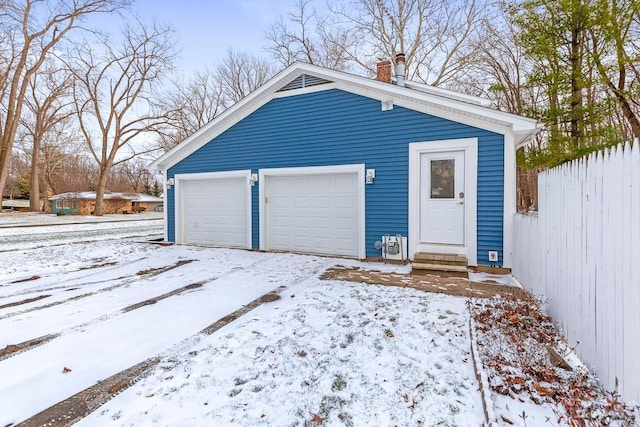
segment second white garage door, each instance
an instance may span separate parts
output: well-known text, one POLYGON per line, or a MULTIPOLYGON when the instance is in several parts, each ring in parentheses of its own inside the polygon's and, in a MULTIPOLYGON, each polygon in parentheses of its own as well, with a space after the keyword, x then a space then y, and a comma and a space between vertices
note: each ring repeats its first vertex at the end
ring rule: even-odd
POLYGON ((194 174, 179 180, 181 223, 180 230, 183 234, 178 237, 178 242, 185 244, 246 248, 250 247, 251 243, 250 234, 250 188, 245 175, 222 175, 218 176, 211 174, 200 176, 194 174))
POLYGON ((361 222, 364 216, 360 181, 358 172, 346 172, 342 173, 323 173, 292 175, 278 175, 266 176, 265 207, 266 249, 321 254, 351 256, 356 257, 360 256, 361 234, 361 222))

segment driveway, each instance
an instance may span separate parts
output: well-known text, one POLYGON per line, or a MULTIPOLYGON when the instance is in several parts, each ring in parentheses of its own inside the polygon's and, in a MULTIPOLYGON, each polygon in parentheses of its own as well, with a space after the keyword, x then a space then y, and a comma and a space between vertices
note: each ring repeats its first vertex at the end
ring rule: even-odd
MULTIPOLYGON (((329 258, 223 249, 153 245, 142 241, 161 230, 131 227, 118 231, 97 224, 75 225, 78 234, 92 237, 70 239, 62 233, 40 233, 43 238, 35 245, 37 229, 26 229, 29 238, 22 249, 17 242, 4 251, 0 266, 0 348, 5 350, 0 358, 0 426, 19 422, 140 363, 156 361, 145 377, 81 421, 86 425, 108 424, 123 425, 270 425, 315 423, 357 425, 376 423, 405 425, 419 423, 451 425, 479 424, 483 419, 482 403, 469 351, 468 315, 462 298, 424 293, 417 290, 320 279, 322 272, 337 264, 363 268, 364 263, 329 258), (260 305, 234 321, 217 322, 275 289, 281 299, 260 305), (103 228, 101 237, 92 235, 103 228)), ((379 265, 382 270, 402 272, 408 268, 379 265)), ((15 229, 1 229, 0 234, 15 235, 15 229)))

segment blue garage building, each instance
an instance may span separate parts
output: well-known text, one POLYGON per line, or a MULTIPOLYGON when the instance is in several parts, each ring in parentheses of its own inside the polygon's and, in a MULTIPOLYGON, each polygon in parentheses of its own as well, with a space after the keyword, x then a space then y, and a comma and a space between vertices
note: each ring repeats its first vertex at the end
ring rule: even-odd
POLYGON ((487 100, 412 82, 381 81, 296 62, 155 161, 151 167, 165 173, 166 240, 178 243, 336 255, 358 258, 381 255, 373 244, 384 235, 400 235, 406 238, 410 260, 420 251, 465 256, 469 265, 494 264, 510 267, 513 214, 515 210, 515 149, 529 140, 540 129, 537 121, 489 108, 487 100), (489 252, 497 252, 498 260, 489 261, 489 252))

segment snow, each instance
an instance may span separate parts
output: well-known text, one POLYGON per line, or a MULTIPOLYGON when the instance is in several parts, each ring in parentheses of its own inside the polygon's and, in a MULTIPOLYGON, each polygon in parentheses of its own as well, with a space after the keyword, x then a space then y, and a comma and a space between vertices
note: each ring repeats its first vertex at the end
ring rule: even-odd
POLYGON ((339 264, 406 273, 407 266, 362 263, 345 259, 212 248, 152 245, 144 241, 162 233, 160 220, 0 229, 0 306, 17 303, 0 309, 0 348, 50 334, 60 334, 49 342, 0 360, 0 426, 19 422, 116 373, 154 356, 160 356, 163 362, 146 377, 83 420, 79 425, 278 425, 310 423, 315 415, 325 420, 324 425, 413 425, 418 424, 481 425, 485 417, 470 355, 469 318, 464 299, 409 289, 318 279, 323 270, 339 264), (264 304, 209 336, 199 331, 260 296, 284 285, 282 300, 264 304), (133 310, 123 310, 132 305, 197 282, 203 285, 133 310), (42 300, 21 304, 25 299, 45 295, 42 300))
MULTIPOLYGON (((46 336, 53 338, 40 345, 0 358, 0 426, 19 422, 107 378, 148 359, 158 357, 161 362, 137 382, 85 418, 78 425, 146 426, 307 425, 390 425, 484 425, 483 390, 489 418, 498 425, 540 425, 557 419, 557 409, 516 395, 509 397, 493 391, 496 384, 515 374, 507 370, 500 375, 476 358, 477 381, 471 352, 505 357, 505 367, 522 357, 504 336, 487 336, 470 318, 468 304, 486 304, 479 301, 403 288, 319 279, 324 270, 337 265, 403 274, 409 273, 411 266, 363 262, 347 259, 188 246, 165 246, 149 243, 163 234, 161 215, 112 215, 105 217, 58 217, 41 214, 1 214, 0 219, 0 349, 46 336), (272 290, 280 290, 281 300, 266 302, 208 336, 200 331, 272 290)), ((471 281, 518 286, 511 276, 472 272, 471 281)), ((585 369, 574 354, 567 358, 574 368, 585 369)))
POLYGON ((512 286, 522 288, 521 284, 510 274, 494 274, 481 272, 477 272, 469 271, 469 281, 477 283, 493 283, 502 285, 507 286, 512 286))
POLYGON ((480 425, 483 419, 481 402, 469 354, 469 343, 465 324, 468 320, 463 299, 412 290, 342 282, 322 282, 313 277, 287 288, 282 300, 264 305, 190 348, 168 353, 153 373, 82 421, 79 426, 106 425, 132 426, 147 425, 291 425, 310 420, 317 414, 326 424, 367 425, 480 425))

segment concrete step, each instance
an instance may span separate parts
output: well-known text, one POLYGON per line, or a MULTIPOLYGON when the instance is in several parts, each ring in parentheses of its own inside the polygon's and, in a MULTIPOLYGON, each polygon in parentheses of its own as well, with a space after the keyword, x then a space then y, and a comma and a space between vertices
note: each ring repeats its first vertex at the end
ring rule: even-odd
POLYGON ((428 270, 448 272, 462 272, 467 273, 467 266, 455 265, 438 264, 430 263, 419 263, 415 262, 411 265, 413 270, 428 270))
POLYGON ((466 269, 467 263, 467 258, 462 255, 449 254, 431 253, 423 253, 416 253, 414 256, 414 262, 422 264, 432 264, 453 265, 464 266, 466 269))
POLYGON ((412 265, 412 274, 436 274, 461 277, 468 277, 467 264, 467 260, 465 256, 452 254, 430 253, 423 252, 414 254, 414 261, 412 265))

